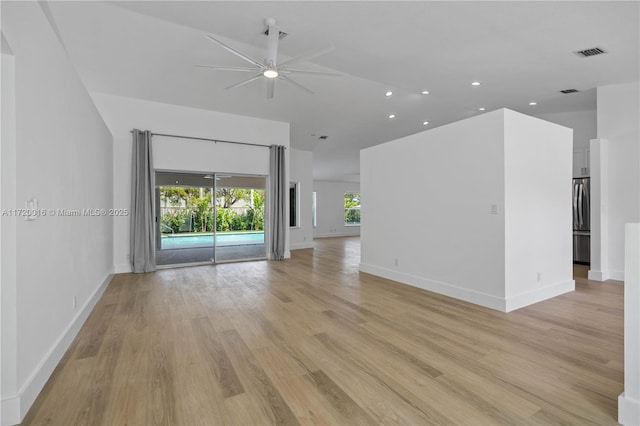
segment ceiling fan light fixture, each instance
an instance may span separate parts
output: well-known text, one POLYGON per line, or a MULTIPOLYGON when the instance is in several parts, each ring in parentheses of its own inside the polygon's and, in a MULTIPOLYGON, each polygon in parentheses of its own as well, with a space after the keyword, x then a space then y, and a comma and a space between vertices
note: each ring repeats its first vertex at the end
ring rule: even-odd
POLYGON ((289 68, 289 64, 296 61, 307 60, 328 52, 327 49, 310 55, 300 56, 289 59, 283 63, 277 64, 278 41, 283 37, 283 34, 276 25, 275 19, 271 18, 267 18, 265 22, 267 29, 265 33, 268 37, 267 44, 267 53, 265 61, 259 61, 244 53, 209 35, 205 36, 210 40, 224 49, 245 61, 250 63, 253 67, 247 67, 203 66, 217 70, 255 72, 253 76, 230 86, 224 89, 231 89, 236 88, 263 78, 267 78, 267 99, 273 98, 276 79, 282 80, 310 94, 314 92, 289 77, 293 74, 300 74, 326 76, 337 76, 340 74, 325 72, 289 68), (278 72, 282 69, 282 73, 278 72))
POLYGON ((273 79, 279 76, 277 70, 269 68, 263 71, 263 76, 267 78, 273 79))

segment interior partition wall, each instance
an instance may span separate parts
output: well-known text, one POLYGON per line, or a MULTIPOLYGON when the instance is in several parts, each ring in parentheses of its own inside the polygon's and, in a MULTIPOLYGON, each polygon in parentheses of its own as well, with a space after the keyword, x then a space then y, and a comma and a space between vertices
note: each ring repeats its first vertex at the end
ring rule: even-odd
POLYGON ((195 264, 204 264, 259 259, 266 259, 264 212, 266 193, 266 177, 234 174, 163 171, 156 171, 156 259, 158 267, 181 266, 195 264))

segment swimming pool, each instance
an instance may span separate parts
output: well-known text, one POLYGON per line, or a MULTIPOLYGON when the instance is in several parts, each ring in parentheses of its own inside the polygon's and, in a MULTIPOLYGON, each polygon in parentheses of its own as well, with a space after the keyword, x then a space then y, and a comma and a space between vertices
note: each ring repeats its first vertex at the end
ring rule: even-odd
MULTIPOLYGON (((167 249, 195 248, 204 247, 212 247, 214 242, 214 234, 173 234, 169 235, 162 235, 161 240, 161 249, 167 249)), ((258 232, 250 232, 234 233, 232 232, 218 233, 216 237, 218 246, 247 245, 264 244, 264 231, 258 232)))

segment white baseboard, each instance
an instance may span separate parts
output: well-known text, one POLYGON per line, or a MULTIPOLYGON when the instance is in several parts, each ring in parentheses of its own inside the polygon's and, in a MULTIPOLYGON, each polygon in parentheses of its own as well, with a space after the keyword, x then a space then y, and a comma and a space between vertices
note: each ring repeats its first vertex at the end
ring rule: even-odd
POLYGON ((640 425, 640 402, 626 397, 624 392, 618 398, 618 422, 625 426, 635 426, 640 425))
POLYGON ((503 312, 508 312, 575 290, 575 281, 569 280, 551 285, 506 299, 501 297, 496 296, 461 287, 448 283, 416 276, 368 264, 361 263, 359 267, 360 271, 368 273, 433 292, 455 298, 503 312))
POLYGON ((624 281, 624 271, 608 271, 588 270, 588 280, 601 281, 613 280, 624 281))
POLYGON ((416 276, 368 264, 360 263, 359 270, 363 272, 368 273, 433 292, 469 302, 500 311, 505 313, 505 299, 500 297, 495 296, 460 287, 447 283, 416 276))
POLYGON ((609 275, 609 279, 614 280, 620 281, 624 281, 624 277, 625 277, 624 271, 610 271, 609 275))
POLYGON ((7 425, 11 425, 20 423, 69 347, 79 331, 105 290, 112 278, 114 274, 107 274, 91 296, 54 344, 52 346, 15 396, 2 401, 2 426, 7 425))
POLYGON ((298 243, 290 245, 290 250, 307 249, 316 247, 313 241, 310 242, 298 243))
POLYGON ((600 281, 605 281, 610 278, 609 277, 607 271, 589 270, 588 273, 588 278, 589 280, 600 281))
POLYGON ((506 299, 505 312, 509 312, 527 306, 570 292, 575 291, 575 280, 567 280, 567 281, 556 283, 528 292, 511 297, 506 299))
POLYGON ((8 426, 15 425, 21 422, 23 416, 20 415, 20 399, 18 396, 14 396, 14 397, 3 399, 0 406, 0 426, 8 426))
POLYGON ((128 263, 123 263, 121 264, 115 264, 113 268, 115 274, 126 273, 131 273, 132 271, 131 265, 128 263))
POLYGON ((314 234, 313 238, 324 238, 343 237, 356 236, 360 236, 360 232, 354 233, 350 232, 340 233, 333 232, 335 233, 321 234, 314 234))

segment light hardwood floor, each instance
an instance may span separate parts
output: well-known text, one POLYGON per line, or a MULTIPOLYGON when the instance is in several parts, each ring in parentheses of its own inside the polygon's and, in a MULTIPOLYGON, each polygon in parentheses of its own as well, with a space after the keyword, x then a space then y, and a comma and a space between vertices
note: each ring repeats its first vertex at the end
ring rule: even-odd
POLYGON ((576 277, 576 292, 505 314, 358 272, 359 238, 338 238, 317 240, 315 249, 293 251, 293 259, 282 262, 265 261, 165 270, 156 273, 116 275, 25 419, 24 424, 83 425, 192 425, 335 424, 347 425, 394 424, 458 424, 481 425, 504 424, 616 424, 618 395, 623 391, 623 285, 618 282, 599 283, 576 277))

